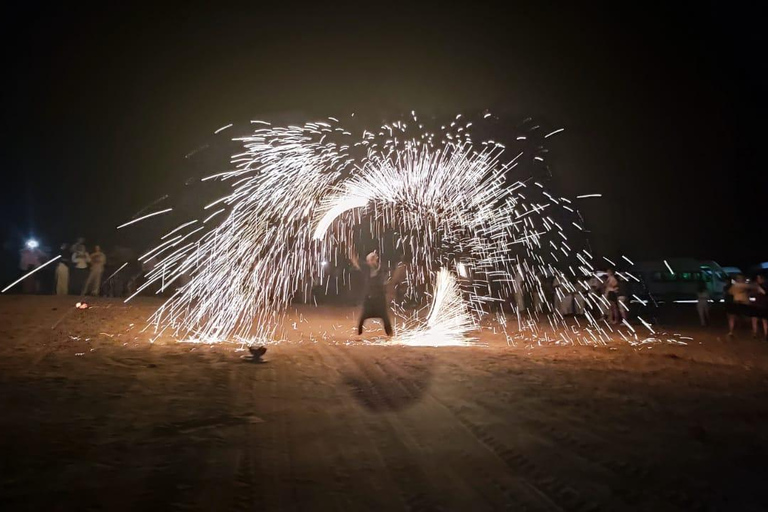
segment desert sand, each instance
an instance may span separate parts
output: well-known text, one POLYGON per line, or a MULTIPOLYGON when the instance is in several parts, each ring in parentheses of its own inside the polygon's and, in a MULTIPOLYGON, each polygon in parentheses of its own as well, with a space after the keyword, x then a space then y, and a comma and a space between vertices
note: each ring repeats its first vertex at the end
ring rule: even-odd
POLYGON ((692 338, 686 346, 663 344, 634 347, 619 342, 603 347, 512 345, 486 331, 474 347, 402 347, 375 341, 381 326, 371 322, 362 342, 353 337, 354 308, 299 308, 287 318, 287 340, 269 346, 263 363, 246 362, 242 345, 185 343, 139 331, 159 301, 143 298, 127 305, 118 300, 96 299, 89 310, 74 310, 74 297, 0 296, 0 510, 528 510, 767 510, 766 459, 768 448, 768 344, 752 339, 746 329, 730 340, 720 325, 704 331, 687 321, 664 329, 692 338))

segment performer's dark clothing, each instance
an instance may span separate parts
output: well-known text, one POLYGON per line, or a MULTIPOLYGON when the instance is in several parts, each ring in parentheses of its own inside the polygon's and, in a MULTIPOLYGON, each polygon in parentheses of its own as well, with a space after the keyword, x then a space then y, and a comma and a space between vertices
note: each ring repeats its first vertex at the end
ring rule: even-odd
POLYGON ((392 336, 392 328, 389 317, 388 309, 386 301, 386 295, 384 279, 384 273, 379 270, 373 275, 373 270, 366 264, 361 266, 361 270, 364 278, 364 288, 365 292, 363 300, 363 306, 358 325, 358 335, 362 334, 363 324, 366 319, 371 318, 380 318, 384 325, 385 331, 388 335, 392 336))

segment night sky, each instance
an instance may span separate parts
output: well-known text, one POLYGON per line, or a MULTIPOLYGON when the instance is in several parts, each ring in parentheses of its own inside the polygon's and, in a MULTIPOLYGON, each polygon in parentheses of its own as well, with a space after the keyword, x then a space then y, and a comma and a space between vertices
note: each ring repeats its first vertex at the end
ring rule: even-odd
POLYGON ((763 149, 767 108, 764 12, 757 2, 693 2, 687 7, 637 3, 635 7, 561 7, 542 1, 532 7, 400 8, 388 3, 362 3, 344 10, 319 2, 309 9, 287 1, 267 10, 254 1, 248 8, 134 7, 128 3, 91 10, 83 7, 3 7, 2 147, 0 155, 3 177, 0 233, 6 254, 15 260, 20 243, 31 234, 51 246, 83 234, 89 242, 150 244, 150 231, 134 230, 125 241, 114 228, 166 193, 177 193, 196 171, 183 156, 211 140, 212 132, 223 125, 287 113, 310 118, 361 113, 385 120, 415 110, 423 116, 477 113, 487 108, 514 121, 530 117, 567 130, 550 142, 550 163, 560 195, 601 193, 605 196, 582 208, 596 250, 610 255, 627 254, 635 259, 690 256, 742 265, 768 260, 763 225, 768 215, 768 183, 763 149))

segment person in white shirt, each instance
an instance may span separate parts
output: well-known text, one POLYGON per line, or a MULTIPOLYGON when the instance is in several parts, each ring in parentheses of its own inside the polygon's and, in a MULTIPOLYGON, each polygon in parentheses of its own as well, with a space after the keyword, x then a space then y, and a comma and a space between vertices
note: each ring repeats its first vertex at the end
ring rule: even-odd
POLYGON ((96 245, 93 253, 89 254, 89 260, 91 265, 89 274, 83 290, 83 294, 89 294, 98 296, 101 288, 101 281, 105 265, 106 265, 106 255, 101 251, 100 246, 96 245))

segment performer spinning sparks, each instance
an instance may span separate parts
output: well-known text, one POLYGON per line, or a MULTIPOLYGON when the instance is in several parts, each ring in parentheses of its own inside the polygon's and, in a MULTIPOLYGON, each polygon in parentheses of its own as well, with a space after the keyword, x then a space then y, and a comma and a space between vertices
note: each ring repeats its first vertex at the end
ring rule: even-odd
POLYGON ((357 329, 358 335, 362 335, 363 325, 366 319, 373 318, 381 318, 385 331, 388 336, 392 336, 393 332, 389 316, 386 294, 386 285, 384 279, 384 274, 381 270, 380 259, 376 252, 371 252, 366 257, 365 263, 361 266, 357 255, 351 254, 351 261, 354 267, 361 271, 364 281, 364 290, 365 290, 362 310, 357 329))
MULTIPOLYGON (((402 295, 411 301, 426 292, 433 299, 428 319, 397 304, 399 333, 394 342, 438 346, 462 344, 490 318, 497 305, 507 304, 514 293, 520 301, 514 326, 534 338, 553 337, 564 343, 606 344, 613 334, 637 340, 635 329, 623 332, 589 314, 585 330, 574 331, 561 313, 554 312, 545 319, 538 310, 553 310, 542 292, 542 275, 563 283, 557 298, 581 296, 589 290, 588 280, 597 275, 594 256, 583 248, 581 219, 576 201, 550 194, 537 179, 546 152, 540 145, 509 148, 494 140, 474 141, 469 128, 479 122, 488 130, 497 130, 496 121, 488 113, 471 120, 458 113, 450 123, 421 122, 413 111, 410 116, 355 135, 336 118, 288 126, 273 126, 263 121, 253 121, 246 134, 232 138, 244 147, 231 158, 231 169, 201 178, 232 184, 227 194, 204 206, 196 219, 185 219, 139 260, 156 260, 145 281, 126 301, 150 286, 175 291, 150 319, 156 337, 166 332, 178 338, 207 342, 236 341, 255 346, 285 337, 284 321, 288 306, 303 291, 306 298, 316 276, 327 277, 326 292, 332 281, 325 268, 327 261, 355 239, 378 239, 378 249, 404 253, 402 271, 409 269, 402 295), (525 308, 525 296, 538 297, 540 308, 525 308), (476 276, 472 283, 456 280, 462 274, 476 276)), ((358 332, 367 318, 381 318, 387 334, 392 335, 386 278, 375 252, 361 266, 366 289, 358 332)), ((497 327, 507 334, 506 312, 500 306, 497 327)), ((345 275, 336 276, 336 289, 345 283, 345 275)), ((603 296, 593 306, 608 304, 603 296)))

